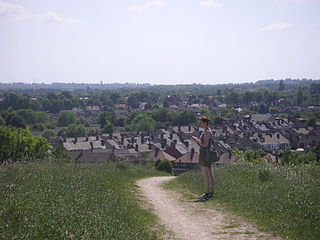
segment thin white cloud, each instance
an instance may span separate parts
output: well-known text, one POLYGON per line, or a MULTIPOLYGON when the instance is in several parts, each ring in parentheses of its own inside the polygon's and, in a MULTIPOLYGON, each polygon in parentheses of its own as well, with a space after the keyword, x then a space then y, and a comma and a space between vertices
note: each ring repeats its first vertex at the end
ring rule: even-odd
POLYGON ((221 5, 223 4, 214 0, 201 0, 200 2, 200 6, 210 8, 215 8, 223 6, 221 5))
POLYGON ((276 23, 269 25, 261 29, 264 31, 278 31, 290 29, 294 26, 293 25, 289 23, 276 23))
POLYGON ((131 11, 138 12, 144 12, 152 8, 159 8, 164 6, 166 4, 161 0, 152 0, 143 4, 133 6, 131 9, 131 11))
POLYGON ((56 13, 52 12, 49 12, 41 14, 36 14, 29 12, 22 6, 21 5, 9 2, 0 1, 0 19, 2 18, 7 20, 14 21, 20 21, 31 20, 39 22, 44 22, 60 24, 69 25, 84 25, 88 24, 84 21, 76 19, 65 18, 60 16, 56 13))
POLYGON ((309 0, 274 0, 274 2, 279 3, 283 2, 296 3, 300 3, 308 1, 309 0))

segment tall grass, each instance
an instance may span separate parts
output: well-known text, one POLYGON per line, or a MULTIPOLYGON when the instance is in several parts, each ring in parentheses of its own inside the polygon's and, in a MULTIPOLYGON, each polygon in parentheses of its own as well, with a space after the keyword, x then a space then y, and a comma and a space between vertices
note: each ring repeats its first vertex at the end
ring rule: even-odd
MULTIPOLYGON (((239 164, 241 165, 215 167, 213 171, 216 179, 215 196, 214 200, 210 201, 210 204, 218 204, 233 212, 244 217, 260 226, 263 230, 273 232, 278 235, 292 239, 303 240, 316 240, 320 239, 320 166, 314 166, 310 165, 293 167, 273 166, 263 164, 259 165, 239 164)), ((168 188, 184 189, 188 192, 199 194, 203 192, 203 179, 199 172, 191 172, 183 175, 167 184, 168 188)))
POLYGON ((153 226, 156 222, 155 216, 140 208, 135 191, 134 182, 140 178, 149 176, 160 175, 151 167, 120 164, 83 164, 79 165, 64 163, 45 163, 17 163, 5 165, 0 165, 0 203, 0 239, 124 239, 158 239, 157 234, 153 226))

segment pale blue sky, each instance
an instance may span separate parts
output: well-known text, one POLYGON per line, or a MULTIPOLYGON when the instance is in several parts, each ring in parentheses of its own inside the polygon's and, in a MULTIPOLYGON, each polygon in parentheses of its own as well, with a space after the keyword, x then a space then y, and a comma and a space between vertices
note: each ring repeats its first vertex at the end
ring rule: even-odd
POLYGON ((25 82, 74 82, 107 83, 120 82, 162 84, 195 83, 211 84, 222 83, 252 82, 263 79, 298 78, 307 78, 320 79, 320 0, 125 0, 121 1, 101 0, 86 1, 82 0, 0 0, 0 82, 20 81, 25 82))

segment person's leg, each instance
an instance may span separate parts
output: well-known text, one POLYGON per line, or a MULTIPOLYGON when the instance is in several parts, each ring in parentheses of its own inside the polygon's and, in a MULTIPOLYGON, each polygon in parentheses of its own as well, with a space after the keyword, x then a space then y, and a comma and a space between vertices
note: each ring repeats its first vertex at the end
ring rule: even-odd
POLYGON ((209 185, 209 180, 207 170, 209 168, 202 166, 201 167, 201 171, 204 178, 204 182, 205 186, 204 185, 205 193, 211 192, 209 191, 208 190, 210 186, 209 185))
POLYGON ((208 174, 209 182, 209 186, 210 192, 214 193, 213 192, 214 188, 215 181, 214 183, 214 178, 211 167, 209 168, 208 169, 208 174))

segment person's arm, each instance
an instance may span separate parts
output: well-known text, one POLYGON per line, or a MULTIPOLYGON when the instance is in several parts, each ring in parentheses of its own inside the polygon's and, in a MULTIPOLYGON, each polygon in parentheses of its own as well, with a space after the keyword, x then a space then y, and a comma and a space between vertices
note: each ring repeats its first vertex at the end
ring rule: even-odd
POLYGON ((203 147, 207 147, 209 143, 210 134, 207 132, 205 132, 204 135, 204 142, 202 143, 200 139, 194 136, 193 135, 191 139, 197 143, 199 145, 203 147))

